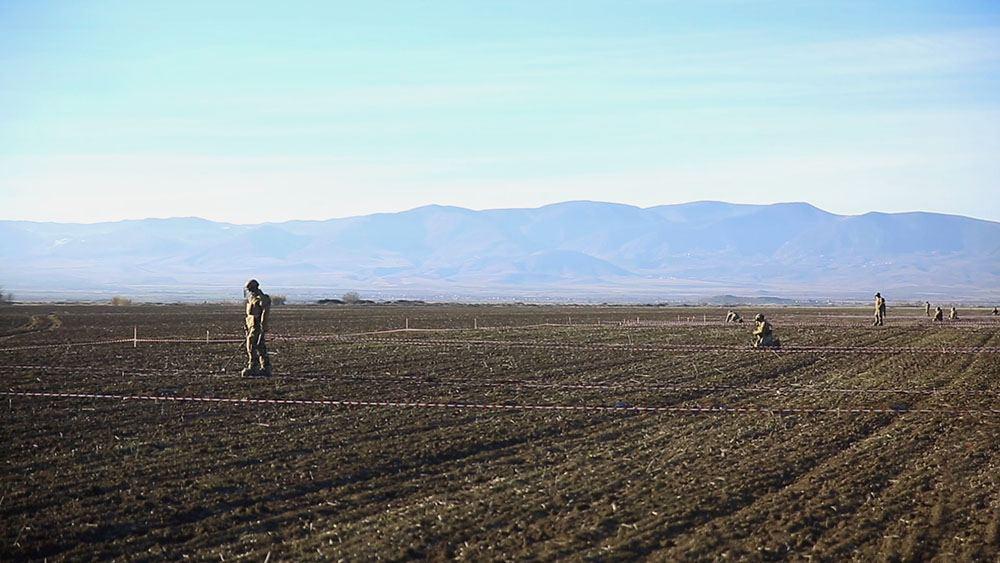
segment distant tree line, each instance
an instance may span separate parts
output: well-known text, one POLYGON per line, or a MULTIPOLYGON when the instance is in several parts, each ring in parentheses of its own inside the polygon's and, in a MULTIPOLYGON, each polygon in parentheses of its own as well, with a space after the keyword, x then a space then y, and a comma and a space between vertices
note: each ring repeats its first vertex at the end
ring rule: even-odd
POLYGON ((357 292, 352 291, 344 294, 339 298, 328 298, 316 300, 318 304, 329 305, 368 305, 372 304, 385 305, 422 305, 427 302, 420 300, 399 299, 384 301, 377 301, 366 299, 362 299, 357 292))
POLYGON ((340 299, 333 298, 317 300, 319 304, 346 305, 369 304, 375 303, 374 301, 362 299, 357 291, 350 291, 343 294, 340 299))

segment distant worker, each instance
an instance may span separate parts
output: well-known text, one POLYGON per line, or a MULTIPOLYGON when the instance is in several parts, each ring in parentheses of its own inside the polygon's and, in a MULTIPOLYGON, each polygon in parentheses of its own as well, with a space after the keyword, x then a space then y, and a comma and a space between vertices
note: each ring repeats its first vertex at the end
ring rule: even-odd
POLYGON ((871 326, 882 326, 884 323, 884 319, 886 311, 886 303, 884 298, 883 298, 878 291, 875 295, 874 312, 874 318, 871 326))
POLYGON ((1000 316, 1000 309, 997 308, 997 307, 994 307, 993 311, 992 309, 992 315, 995 316, 1000 316))
POLYGON ((780 341, 774 336, 770 323, 766 321, 763 314, 757 314, 754 319, 756 324, 753 334, 754 337, 753 346, 755 348, 780 347, 780 341))
POLYGON ((251 278, 245 286, 246 304, 246 349, 248 356, 248 365, 242 372, 243 376, 256 375, 271 376, 271 367, 265 342, 265 335, 267 331, 270 313, 271 301, 270 297, 262 292, 257 281, 251 278))
POLYGON ((743 323, 744 321, 740 314, 737 312, 730 310, 727 314, 726 319, 726 323, 743 323))
POLYGON ((939 322, 943 321, 943 312, 942 308, 940 306, 936 307, 933 319, 934 322, 939 322))
POLYGON ((949 319, 952 320, 959 320, 959 316, 958 315, 957 310, 955 307, 951 307, 949 315, 949 319))
POLYGON ((931 317, 931 305, 929 301, 925 302, 925 316, 930 317, 931 317))

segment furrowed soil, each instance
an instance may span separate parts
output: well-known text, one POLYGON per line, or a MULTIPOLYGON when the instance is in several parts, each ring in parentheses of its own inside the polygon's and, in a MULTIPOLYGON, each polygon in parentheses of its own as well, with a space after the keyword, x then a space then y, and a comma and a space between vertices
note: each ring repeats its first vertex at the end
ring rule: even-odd
POLYGON ((148 306, 118 307, 49 305, 0 308, 0 374, 4 379, 0 408, 0 560, 326 560, 468 559, 473 560, 660 560, 775 559, 997 561, 1000 551, 1000 322, 983 310, 965 310, 961 321, 932 324, 921 311, 892 309, 884 327, 871 327, 868 309, 764 309, 784 347, 779 351, 749 350, 752 310, 742 310, 748 324, 722 324, 725 311, 715 308, 472 306, 275 307, 268 339, 275 371, 272 377, 243 377, 241 306, 148 306))

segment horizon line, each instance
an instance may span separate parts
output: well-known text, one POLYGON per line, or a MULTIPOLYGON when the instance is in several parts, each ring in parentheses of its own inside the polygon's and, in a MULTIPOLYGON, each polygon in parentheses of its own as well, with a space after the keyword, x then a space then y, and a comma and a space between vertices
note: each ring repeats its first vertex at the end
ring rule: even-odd
POLYGON ((810 207, 827 214, 839 217, 859 217, 873 214, 880 215, 892 215, 925 214, 955 217, 1000 224, 1000 220, 988 219, 966 215, 923 210, 888 212, 873 210, 855 214, 842 214, 829 211, 807 201, 796 201, 761 203, 738 203, 719 200, 697 200, 685 202, 659 204, 645 207, 637 205, 605 200, 575 199, 561 201, 535 206, 474 208, 448 204, 430 203, 396 211, 379 211, 368 213, 320 219, 291 219, 262 221, 255 223, 246 223, 212 219, 195 215, 181 215, 161 217, 153 216, 96 221, 71 221, 0 218, 0 222, 72 225, 94 225, 149 221, 196 220, 232 226, 275 225, 295 222, 306 223, 311 222, 315 223, 371 217, 381 215, 397 215, 432 208, 452 209, 476 213, 495 211, 517 211, 536 210, 563 205, 578 204, 594 204, 627 207, 644 211, 664 207, 678 207, 702 204, 719 204, 737 207, 768 207, 797 205, 810 207))

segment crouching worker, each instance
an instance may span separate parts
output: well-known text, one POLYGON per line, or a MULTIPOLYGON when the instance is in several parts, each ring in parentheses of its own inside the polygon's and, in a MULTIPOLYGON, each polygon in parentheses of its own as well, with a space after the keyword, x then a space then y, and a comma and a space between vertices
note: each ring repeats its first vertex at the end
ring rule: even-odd
POLYGON ((936 307, 935 312, 933 318, 933 322, 939 322, 943 321, 943 312, 942 308, 940 306, 936 307))
POLYGON ((270 312, 271 301, 269 296, 260 290, 259 283, 252 278, 245 286, 246 304, 246 349, 248 356, 248 365, 241 373, 245 376, 257 375, 266 376, 271 375, 271 367, 265 342, 265 334, 267 330, 270 312))
POLYGON ((754 338, 753 343, 753 348, 759 348, 780 347, 780 342, 778 338, 774 337, 771 325, 762 314, 757 314, 754 319, 756 324, 753 334, 754 338))
POLYGON ((730 310, 727 314, 726 319, 726 323, 744 323, 743 319, 740 314, 736 311, 730 310))

